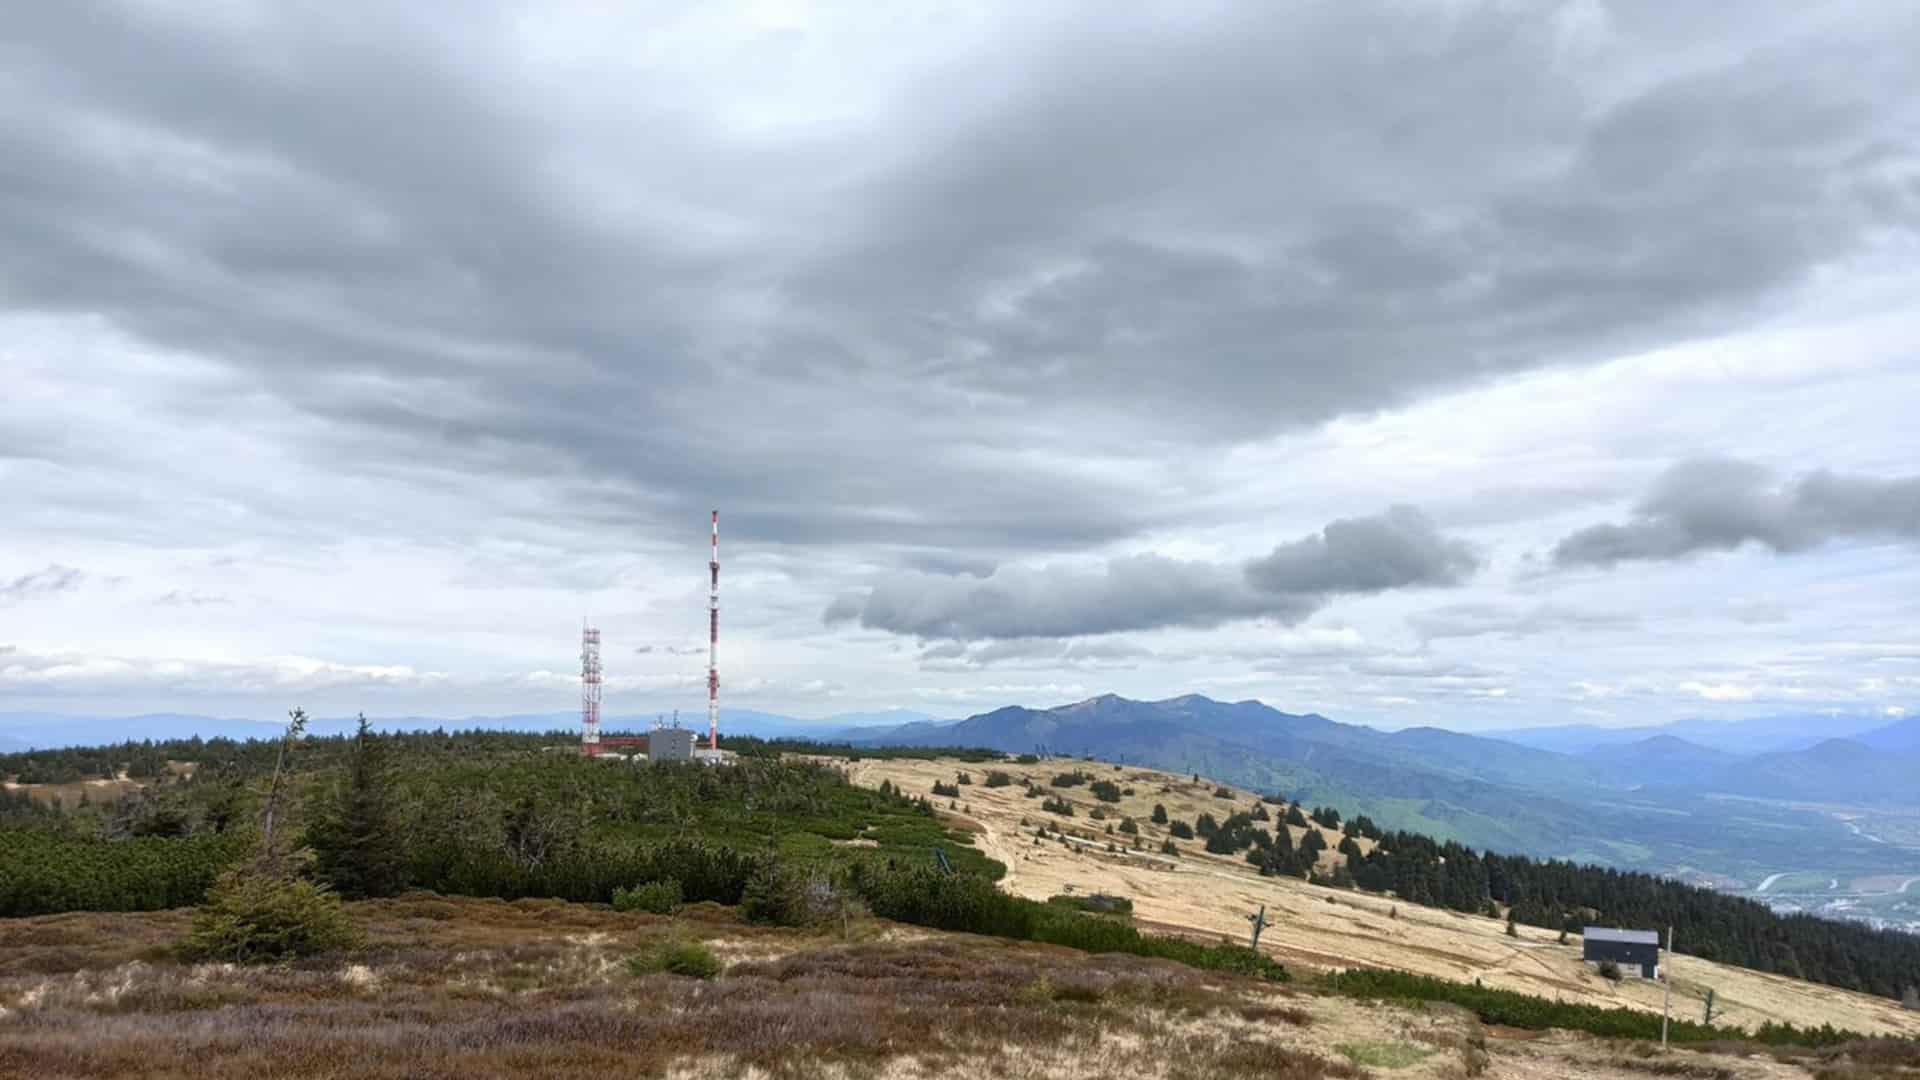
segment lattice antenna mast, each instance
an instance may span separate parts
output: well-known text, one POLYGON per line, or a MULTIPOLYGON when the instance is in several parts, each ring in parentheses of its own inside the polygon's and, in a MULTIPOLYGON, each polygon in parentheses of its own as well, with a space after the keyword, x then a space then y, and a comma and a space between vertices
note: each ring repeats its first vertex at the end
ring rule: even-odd
POLYGON ((582 754, 588 757, 597 756, 600 748, 600 718, 602 695, 601 637, 599 629, 585 625, 583 619, 581 658, 582 754))
POLYGON ((718 558, 718 510, 713 510, 711 518, 710 597, 709 604, 710 626, 710 658, 708 676, 708 688, 709 750, 717 750, 718 695, 719 683, 717 664, 717 649, 719 602, 718 579, 720 564, 718 558))

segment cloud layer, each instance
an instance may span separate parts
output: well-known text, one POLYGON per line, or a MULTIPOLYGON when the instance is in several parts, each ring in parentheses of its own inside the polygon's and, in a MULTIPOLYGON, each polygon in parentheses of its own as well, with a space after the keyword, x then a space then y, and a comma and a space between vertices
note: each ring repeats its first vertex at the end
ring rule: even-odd
POLYGON ((1656 481, 1628 522, 1587 527, 1564 538, 1552 550, 1556 565, 1611 567, 1625 561, 1682 559, 1709 551, 1730 551, 1751 542, 1782 554, 1800 553, 1840 538, 1920 543, 1920 476, 1884 479, 1818 470, 1785 480, 1760 464, 1724 459, 1699 459, 1676 464, 1656 481))
POLYGON ((1002 568, 983 578, 907 574, 882 582, 864 594, 839 598, 824 614, 829 624, 856 620, 863 627, 931 639, 973 640, 1070 637, 1169 627, 1214 627, 1230 621, 1262 617, 1293 624, 1342 595, 1377 593, 1396 588, 1457 585, 1480 565, 1478 557, 1466 541, 1442 536, 1430 519, 1413 507, 1397 506, 1377 516, 1334 521, 1317 533, 1276 547, 1271 553, 1236 566, 1176 559, 1150 554, 1111 559, 1098 567, 1002 568))
POLYGON ((0 634, 17 657, 0 707, 90 693, 127 711, 191 707, 230 684, 275 718, 290 705, 439 712, 567 709, 582 616, 604 629, 609 672, 638 711, 697 705, 705 652, 706 513, 722 510, 722 679, 731 703, 801 711, 992 700, 977 672, 1019 668, 999 692, 1264 695, 1291 706, 1475 723, 1708 699, 1678 686, 1771 688, 1712 701, 1893 701, 1908 690, 1884 650, 1914 625, 1911 496, 1920 331, 1920 18, 1901 4, 1580 0, 1534 4, 1329 0, 1292 5, 887 5, 573 5, 477 0, 456 21, 421 6, 77 1, 16 5, 0 44, 0 634), (1630 518, 1575 533, 1671 463, 1710 456, 1762 464, 1672 477, 1630 518), (1757 573, 1671 559, 1747 542, 1803 554, 1757 573), (1531 573, 1527 551, 1610 574, 1531 573), (1645 687, 1594 699, 1572 686, 1645 687))

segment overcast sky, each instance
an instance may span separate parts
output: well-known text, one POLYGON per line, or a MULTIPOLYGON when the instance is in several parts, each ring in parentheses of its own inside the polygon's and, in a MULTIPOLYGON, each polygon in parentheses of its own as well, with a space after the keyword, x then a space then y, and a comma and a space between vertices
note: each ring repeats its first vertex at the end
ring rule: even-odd
POLYGON ((0 711, 461 714, 574 708, 582 616, 603 628, 610 714, 704 707, 706 513, 722 512, 722 700, 803 717, 896 705, 956 717, 1003 705, 1199 692, 1386 726, 1652 722, 1682 716, 1920 710, 1920 8, 1910 3, 1213 3, 460 5, 69 1, 16 6, 0 54, 0 711))

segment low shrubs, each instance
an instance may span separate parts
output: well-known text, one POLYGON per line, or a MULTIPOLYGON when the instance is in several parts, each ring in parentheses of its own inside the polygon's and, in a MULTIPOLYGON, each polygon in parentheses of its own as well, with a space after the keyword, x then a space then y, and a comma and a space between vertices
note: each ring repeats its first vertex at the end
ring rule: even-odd
POLYGON ((750 923, 793 927, 839 925, 844 929, 853 917, 863 913, 859 898, 823 870, 790 865, 769 860, 749 877, 740 902, 740 914, 750 923))
POLYGON ((878 916, 949 931, 975 933, 1061 945, 1092 953, 1117 953, 1169 959, 1200 969, 1226 971, 1284 982, 1290 977, 1284 966, 1244 946, 1205 945, 1180 939, 1144 935, 1127 923, 1007 895, 976 875, 947 875, 925 868, 894 870, 864 866, 856 868, 853 884, 878 916))
POLYGON ((989 788, 1006 787, 1012 785, 1013 779, 1009 773, 999 770, 988 771, 985 781, 985 786, 989 788))
MULTIPOLYGON (((1554 1028, 1582 1031, 1608 1038, 1659 1039, 1662 1021, 1661 1015, 1623 1007, 1610 1007, 1554 1001, 1516 992, 1393 971, 1360 968, 1326 975, 1321 985, 1351 998, 1403 1001, 1445 1001, 1471 1010, 1484 1022, 1531 1030, 1554 1028)), ((1825 1047, 1864 1039, 1861 1034, 1831 1027, 1805 1028, 1768 1023, 1751 1032, 1674 1019, 1669 1033, 1673 1042, 1698 1043, 1728 1040, 1749 1040, 1772 1046, 1825 1047)))
POLYGON ((1084 895, 1056 894, 1049 897, 1047 901, 1049 905, 1092 914, 1111 914, 1132 915, 1133 905, 1131 898, 1099 893, 1084 895))
POLYGON ((250 964, 280 962, 356 946, 361 936, 342 910, 339 898, 324 886, 299 878, 241 868, 224 873, 208 892, 206 903, 197 910, 189 933, 179 949, 186 959, 250 964))
POLYGON ((706 945, 690 942, 662 942, 631 957, 627 963, 628 972, 636 976, 663 973, 701 979, 712 979, 721 972, 721 963, 706 945))
POLYGON ((1110 803, 1118 803, 1122 797, 1120 786, 1110 780, 1101 780, 1091 783, 1089 790, 1100 801, 1110 803))
POLYGON ((683 903, 683 892, 678 880, 668 879, 660 881, 648 882, 629 888, 616 888, 612 898, 612 905, 616 911, 628 912, 637 911, 668 916, 677 911, 683 903))

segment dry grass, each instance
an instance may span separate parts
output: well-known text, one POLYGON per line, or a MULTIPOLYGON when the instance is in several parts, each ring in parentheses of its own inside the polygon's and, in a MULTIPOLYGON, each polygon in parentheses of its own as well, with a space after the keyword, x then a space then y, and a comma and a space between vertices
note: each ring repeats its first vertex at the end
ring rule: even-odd
MULTIPOLYGON (((1660 1011, 1662 987, 1654 981, 1631 979, 1616 984, 1600 978, 1580 960, 1577 938, 1562 946, 1550 931, 1523 926, 1509 939, 1503 921, 1393 901, 1388 898, 1309 885, 1296 879, 1262 878, 1240 858, 1205 854, 1198 841, 1178 841, 1182 855, 1174 860, 1157 854, 1167 831, 1148 820, 1155 802, 1176 819, 1191 821, 1202 811, 1221 817, 1254 804, 1254 794, 1236 789, 1231 800, 1214 797, 1214 783, 1147 769, 1074 761, 995 765, 1015 777, 1012 787, 964 786, 960 814, 940 813, 968 825, 978 847, 1010 867, 1004 888, 1034 900, 1065 892, 1105 892, 1133 899, 1136 924, 1156 932, 1245 942, 1248 915, 1264 903, 1271 923, 1261 939, 1262 949, 1299 972, 1356 966, 1388 967, 1572 1002, 1660 1011), (1051 789, 1053 774, 1078 768, 1134 789, 1108 812, 1136 818, 1144 851, 1106 853, 1107 837, 1102 823, 1087 820, 1096 802, 1085 786, 1051 789), (1038 801, 1023 798, 1023 781, 1029 780, 1076 805, 1072 820, 1038 813, 1038 801), (1069 841, 1034 843, 1034 826, 1020 827, 1021 818, 1067 830, 1069 841)), ((1682 956, 1675 960, 1674 1013, 1697 1018, 1706 990, 1715 990, 1717 1019, 1749 1028, 1771 1021, 1920 1037, 1920 1013, 1903 1011, 1895 1001, 1682 956)), ((848 769, 854 782, 876 787, 884 780, 915 794, 969 766, 953 760, 892 759, 859 761, 848 769)), ((1340 839, 1322 830, 1332 849, 1340 839)))
POLYGON ((179 964, 167 947, 186 931, 186 912, 0 920, 0 1076, 71 1078, 138 1076, 203 1080, 260 1076, 486 1079, 493 1076, 834 1077, 856 1080, 1127 1077, 1131 1080, 1358 1077, 1372 1074, 1343 1059, 1339 1049, 1419 1046, 1433 1051, 1385 1074, 1408 1079, 1713 1076, 1760 1080, 1821 1074, 1840 1080, 1899 1075, 1910 1047, 1874 1043, 1794 1062, 1690 1053, 1654 1058, 1631 1046, 1553 1035, 1490 1043, 1472 1016, 1454 1007, 1381 1008, 1127 955, 1090 956, 1070 950, 862 921, 848 939, 742 925, 731 910, 696 904, 674 918, 547 901, 503 902, 418 895, 349 906, 367 941, 353 953, 264 968, 179 964), (726 966, 713 981, 628 971, 628 959, 668 942, 700 942, 726 966))
POLYGON ((166 947, 185 930, 185 913, 63 916, 0 922, 0 1076, 236 1078, 262 1076, 449 1077, 627 1075, 812 1077, 1129 1075, 1143 1078, 1358 1076, 1314 1050, 1310 1010, 1289 991, 1196 971, 1168 962, 958 936, 893 935, 885 924, 868 924, 864 943, 742 925, 725 909, 697 906, 676 919, 561 903, 477 901, 416 895, 350 906, 368 941, 353 954, 253 969, 177 963, 166 947), (730 963, 723 976, 710 982, 659 974, 629 975, 625 961, 636 952, 667 941, 701 941, 730 963))

